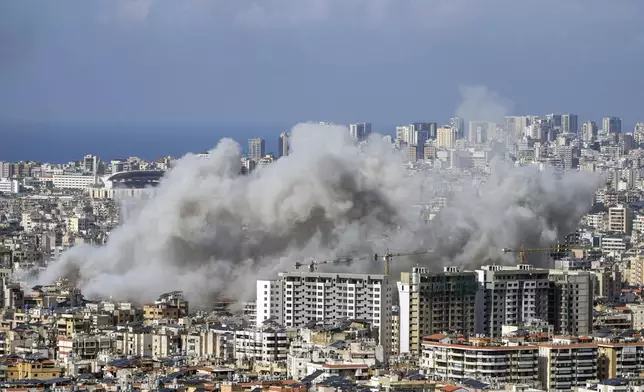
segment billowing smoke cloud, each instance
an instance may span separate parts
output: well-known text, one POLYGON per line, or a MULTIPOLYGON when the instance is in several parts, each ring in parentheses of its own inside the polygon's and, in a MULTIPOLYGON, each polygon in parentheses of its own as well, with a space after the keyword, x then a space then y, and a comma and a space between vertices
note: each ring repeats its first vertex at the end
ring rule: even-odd
POLYGON ((462 100, 456 111, 456 115, 468 121, 487 121, 502 124, 505 116, 510 114, 514 105, 511 101, 495 91, 491 90, 485 86, 480 85, 476 86, 460 86, 459 90, 462 100))
MULTIPOLYGON (((590 172, 568 172, 540 171, 534 167, 509 167, 499 163, 493 169, 491 176, 479 187, 470 186, 455 194, 447 207, 443 208, 431 224, 437 229, 430 231, 428 242, 435 251, 431 257, 435 262, 473 268, 485 264, 518 262, 518 254, 510 254, 500 258, 500 249, 507 247, 518 249, 522 244, 527 248, 547 248, 574 231, 593 202, 594 194, 602 182, 602 177, 590 172)), ((529 261, 538 263, 543 262, 544 254, 535 254, 529 261)))
MULTIPOLYGON (((423 259, 398 259, 396 268, 401 269, 418 262, 438 268, 444 264, 475 266, 488 262, 510 262, 500 254, 500 248, 517 246, 524 240, 530 245, 547 245, 571 231, 589 206, 598 183, 590 174, 570 173, 557 177, 552 173, 526 169, 498 168, 483 186, 457 193, 429 225, 410 206, 432 183, 432 177, 410 176, 403 167, 404 157, 376 135, 365 145, 355 146, 344 127, 303 124, 293 130, 291 155, 248 175, 240 175, 240 147, 231 140, 222 140, 212 152, 210 160, 187 155, 169 172, 156 190, 156 195, 114 232, 104 247, 77 246, 68 252, 41 275, 40 280, 46 282, 62 275, 74 279, 86 295, 136 300, 148 300, 165 291, 181 289, 194 301, 214 295, 225 295, 244 300, 254 295, 255 278, 273 278, 278 271, 292 270, 294 262, 312 257, 327 258, 349 254, 366 255, 387 249, 405 251, 433 248, 436 252, 423 259)), ((359 261, 350 266, 351 271, 381 271, 382 266, 372 261, 359 261)))

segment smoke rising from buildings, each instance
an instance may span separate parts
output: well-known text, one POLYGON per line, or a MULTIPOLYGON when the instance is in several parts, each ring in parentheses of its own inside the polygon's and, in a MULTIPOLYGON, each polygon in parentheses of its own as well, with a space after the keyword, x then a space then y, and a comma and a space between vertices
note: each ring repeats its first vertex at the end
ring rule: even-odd
MULTIPOLYGON (((500 248, 517 246, 523 241, 532 245, 546 245, 570 232, 590 205, 599 181, 588 173, 568 173, 560 175, 528 169, 497 168, 487 182, 475 189, 465 189, 451 197, 448 205, 428 225, 411 206, 425 187, 432 186, 432 175, 410 176, 404 168, 402 154, 375 135, 365 144, 357 146, 350 140, 346 127, 300 123, 292 132, 292 154, 248 175, 240 175, 240 147, 232 140, 224 139, 212 150, 210 160, 186 155, 168 172, 155 192, 155 197, 147 202, 120 227, 113 231, 105 247, 78 246, 70 250, 40 275, 39 281, 46 284, 61 275, 75 280, 86 296, 147 301, 166 291, 181 290, 195 303, 212 295, 224 295, 241 300, 253 298, 256 278, 273 278, 278 271, 292 270, 295 261, 306 262, 310 257, 327 258, 350 254, 365 255, 382 252, 388 247, 395 251, 412 251, 433 247, 436 251, 424 259, 396 259, 398 269, 417 263, 438 268, 445 264, 473 266, 491 262, 509 262, 508 255, 501 255, 500 248)), ((373 261, 357 261, 349 267, 337 266, 331 268, 381 273, 383 266, 373 261)))
POLYGON ((492 90, 485 86, 479 85, 475 86, 459 86, 459 92, 462 99, 456 111, 456 115, 468 121, 489 121, 498 124, 502 124, 505 116, 510 114, 514 105, 511 100, 506 98, 497 92, 492 90))

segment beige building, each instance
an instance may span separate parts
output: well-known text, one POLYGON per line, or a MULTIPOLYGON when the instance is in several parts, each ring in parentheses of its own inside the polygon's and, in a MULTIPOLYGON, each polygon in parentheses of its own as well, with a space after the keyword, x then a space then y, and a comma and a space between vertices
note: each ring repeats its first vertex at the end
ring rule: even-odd
POLYGON ((419 148, 423 148, 413 144, 409 145, 408 146, 408 161, 414 163, 418 162, 418 152, 419 148))
MULTIPOLYGON (((184 354, 191 357, 227 359, 233 357, 233 349, 232 345, 234 340, 232 331, 229 335, 221 333, 217 333, 217 331, 204 329, 200 331, 181 335, 181 346, 184 350, 184 354)), ((277 344, 270 341, 268 344, 277 344)))
POLYGON ((558 339, 554 339, 552 344, 538 344, 539 352, 538 356, 539 368, 539 380, 543 389, 550 391, 569 391, 578 386, 584 386, 587 381, 596 379, 598 374, 597 357, 598 348, 596 343, 580 343, 575 340, 558 339))
POLYGON ((436 143, 438 148, 453 148, 456 142, 457 134, 457 130, 447 126, 443 127, 437 129, 437 139, 436 143))
POLYGON ((620 377, 626 377, 632 374, 637 374, 644 373, 644 342, 634 342, 632 343, 598 343, 598 358, 597 362, 599 366, 598 371, 598 379, 610 379, 620 377))
POLYGON ((436 157, 437 151, 436 146, 432 144, 433 145, 425 145, 424 148, 424 159, 427 160, 434 160, 436 157))
POLYGON ((609 208, 608 219, 608 230, 612 232, 620 232, 625 234, 630 235, 632 225, 632 221, 631 212, 627 206, 622 204, 620 204, 609 208))
POLYGON ((630 266, 628 275, 627 280, 630 285, 634 285, 639 286, 644 285, 644 257, 640 256, 636 256, 630 260, 630 266))

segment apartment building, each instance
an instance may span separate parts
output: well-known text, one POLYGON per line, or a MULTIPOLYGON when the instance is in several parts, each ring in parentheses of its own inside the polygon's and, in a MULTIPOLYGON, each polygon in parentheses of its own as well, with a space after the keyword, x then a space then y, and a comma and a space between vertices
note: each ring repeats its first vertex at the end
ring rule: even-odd
POLYGON ((626 304, 631 313, 632 317, 632 328, 638 331, 644 329, 644 304, 626 304))
POLYGON ((7 378, 13 380, 46 380, 55 379, 61 377, 63 373, 62 369, 56 366, 54 361, 47 359, 37 359, 33 360, 19 359, 14 362, 10 363, 7 370, 7 378))
POLYGON ((594 275, 587 271, 565 270, 550 270, 549 274, 549 278, 552 284, 550 295, 550 313, 549 320, 553 324, 555 332, 561 334, 575 336, 588 334, 592 333, 593 327, 593 285, 594 275))
MULTIPOLYGON (((600 231, 605 231, 608 227, 608 215, 604 212, 599 212, 601 213, 589 214, 585 215, 585 221, 588 226, 596 229, 600 231)), ((643 221, 644 223, 644 218, 643 221)))
MULTIPOLYGON (((234 332, 224 333, 210 329, 203 329, 195 332, 181 334, 181 347, 185 355, 192 357, 221 358, 231 358, 233 355, 234 332)), ((249 335, 243 335, 244 338, 249 335)), ((270 339, 267 339, 271 344, 270 339)))
POLYGON ((69 189, 84 190, 97 183, 97 176, 75 175, 62 175, 54 175, 52 179, 53 185, 55 188, 62 189, 69 189))
POLYGON ((627 377, 644 373, 644 342, 632 342, 612 343, 598 343, 598 375, 599 379, 610 379, 620 377, 627 377))
POLYGON ((256 301, 257 313, 256 320, 258 327, 267 320, 272 320, 286 327, 304 327, 308 322, 338 319, 367 320, 377 332, 379 341, 385 353, 391 353, 391 326, 392 294, 388 276, 373 274, 330 273, 310 272, 282 272, 277 280, 258 280, 256 301))
POLYGON ((478 316, 476 322, 476 333, 494 337, 501 337, 503 325, 517 325, 533 319, 547 320, 549 308, 549 271, 545 269, 536 269, 532 266, 527 264, 520 264, 516 266, 487 265, 476 271, 479 288, 476 301, 476 312, 478 316))
POLYGON ((630 236, 631 231, 633 218, 632 218, 630 209, 625 205, 619 204, 609 208, 608 217, 608 231, 615 232, 620 232, 630 236))
POLYGON ((120 355, 128 355, 149 356, 153 356, 153 342, 152 335, 149 330, 129 328, 126 330, 122 330, 112 333, 111 335, 116 341, 115 352, 120 355))
POLYGON ((397 283, 399 299, 399 311, 398 352, 419 354, 423 336, 453 331, 467 335, 474 335, 475 329, 476 295, 478 288, 476 272, 470 271, 462 271, 457 267, 445 267, 443 272, 436 273, 422 267, 414 267, 411 273, 405 272, 401 273, 401 281, 397 283))
POLYGON ((458 381, 465 379, 477 379, 495 383, 517 383, 533 385, 538 381, 538 347, 534 345, 514 345, 510 346, 492 343, 487 339, 470 339, 464 343, 444 334, 438 334, 426 337, 422 344, 422 353, 419 366, 428 374, 432 374, 441 379, 458 381))
POLYGON ((19 181, 10 179, 0 178, 0 193, 8 193, 15 194, 19 193, 20 189, 19 181))
POLYGON ((626 251, 628 242, 626 238, 622 235, 614 235, 610 236, 605 236, 601 238, 601 248, 604 253, 609 253, 613 252, 619 254, 626 251))
MULTIPOLYGON (((591 271, 593 278, 593 292, 595 297, 603 297, 609 299, 613 299, 620 294, 622 283, 622 274, 617 268, 612 270, 599 270, 591 271)), ((631 261, 631 267, 634 265, 631 261)), ((636 282, 631 284, 637 284, 636 282)))
POLYGON ((57 337, 57 354, 59 360, 64 360, 69 357, 73 357, 77 359, 94 359, 102 352, 110 352, 115 343, 110 337, 104 336, 99 336, 84 334, 75 334, 71 337, 57 337))
POLYGON ((637 286, 644 285, 644 257, 639 255, 629 260, 630 265, 629 272, 626 277, 629 284, 637 286))
POLYGON ((285 362, 288 354, 288 342, 286 330, 269 326, 265 326, 258 328, 235 331, 234 356, 237 361, 249 363, 257 362, 262 363, 266 363, 285 362))
POLYGON ((539 380, 543 389, 550 391, 569 391, 578 386, 584 386, 587 381, 597 379, 598 372, 597 359, 598 348, 596 343, 585 343, 569 339, 553 339, 553 342, 548 344, 538 344, 539 380))

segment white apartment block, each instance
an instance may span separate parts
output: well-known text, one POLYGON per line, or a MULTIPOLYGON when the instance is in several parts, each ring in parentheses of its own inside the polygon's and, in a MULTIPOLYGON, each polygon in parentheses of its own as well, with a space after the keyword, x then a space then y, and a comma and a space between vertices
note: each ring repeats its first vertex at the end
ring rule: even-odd
POLYGON ((454 344, 444 335, 433 335, 423 342, 423 347, 419 365, 428 374, 433 375, 443 380, 484 379, 500 384, 509 383, 516 383, 534 385, 538 377, 537 362, 538 347, 533 345, 519 345, 507 346, 490 344, 486 339, 472 339, 469 344, 454 344))
POLYGON ((259 327, 265 320, 271 319, 286 327, 302 327, 310 322, 337 319, 351 319, 368 321, 378 332, 379 341, 385 353, 391 353, 391 322, 392 294, 388 276, 380 275, 341 273, 295 272, 280 273, 278 280, 257 280, 257 315, 256 322, 259 327))
POLYGON ((19 183, 17 180, 8 179, 2 178, 0 178, 0 193, 8 193, 15 194, 19 193, 20 188, 19 183))
POLYGON ((618 236, 620 237, 614 237, 601 237, 601 246, 602 252, 609 253, 613 252, 619 254, 626 251, 627 247, 627 241, 624 237, 618 236))
POLYGON ((594 343, 579 343, 570 341, 554 339, 552 344, 538 344, 539 350, 539 378, 542 388, 549 391, 570 391, 575 387, 584 386, 588 381, 597 379, 598 375, 597 357, 598 353, 598 346, 594 343))
POLYGON ((269 327, 263 327, 254 329, 240 330, 235 331, 234 356, 237 361, 248 362, 268 363, 285 362, 287 358, 289 346, 287 337, 286 330, 269 327))
POLYGON ((147 332, 140 332, 128 330, 123 330, 114 332, 114 336, 116 340, 116 353, 122 355, 152 356, 153 352, 152 345, 153 341, 152 337, 153 335, 147 332))
POLYGON ((93 176, 77 175, 53 175, 53 187, 60 189, 72 189, 83 190, 97 183, 97 177, 93 176))
POLYGON ((477 317, 476 326, 476 333, 494 337, 502 337, 502 325, 517 325, 533 319, 548 320, 549 271, 545 269, 536 269, 526 263, 513 266, 487 265, 476 271, 478 277, 479 287, 476 302, 476 314, 482 317, 477 317))

